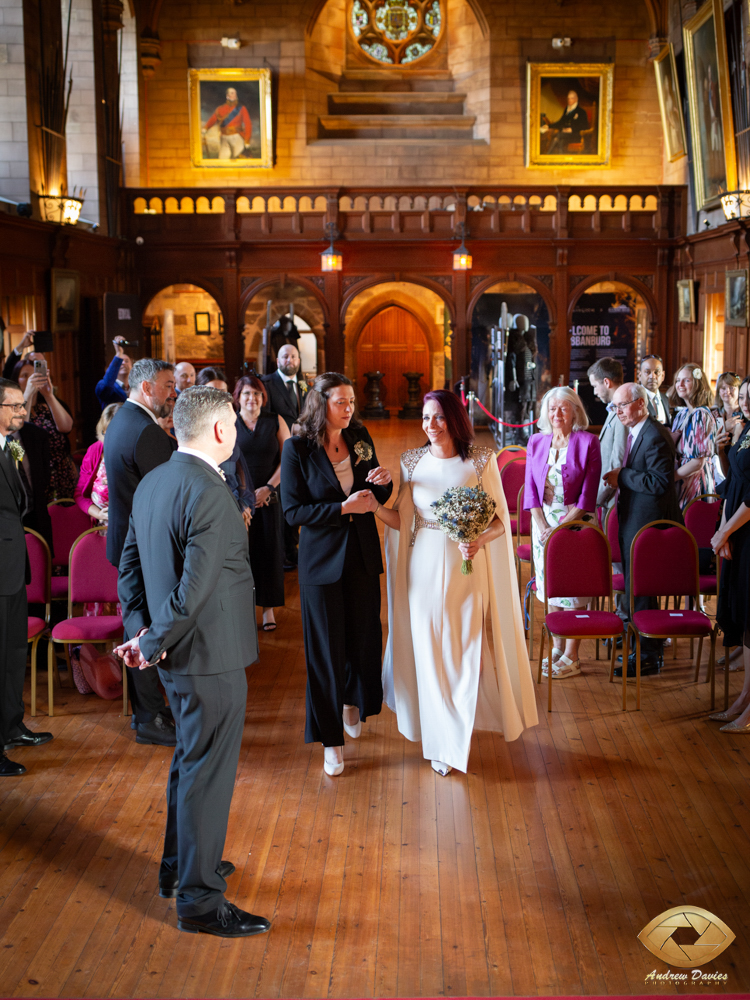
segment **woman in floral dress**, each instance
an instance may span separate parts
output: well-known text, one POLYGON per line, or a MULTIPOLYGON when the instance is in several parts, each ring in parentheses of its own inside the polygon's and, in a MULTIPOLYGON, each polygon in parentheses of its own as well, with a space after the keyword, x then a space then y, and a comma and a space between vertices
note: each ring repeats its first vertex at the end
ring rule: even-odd
POLYGON ((713 465, 713 458, 716 448, 716 422, 709 408, 711 389, 705 373, 697 363, 689 362, 676 372, 673 385, 667 394, 670 404, 680 406, 673 417, 672 434, 675 441, 677 469, 675 473, 680 509, 684 510, 689 502, 702 494, 713 493, 715 488, 713 465))
POLYGON ((36 354, 23 358, 15 367, 12 376, 23 392, 26 401, 29 421, 49 433, 51 460, 50 494, 47 500, 73 498, 78 481, 78 471, 72 459, 68 434, 73 429, 73 419, 65 406, 54 394, 50 372, 34 374, 34 360, 44 360, 43 355, 36 354))
MULTIPOLYGON (((583 404, 577 393, 566 387, 555 387, 547 393, 542 402, 539 423, 540 433, 531 437, 527 454, 524 508, 532 512, 532 542, 537 599, 544 602, 544 546, 553 529, 560 524, 568 521, 592 519, 601 476, 601 458, 598 438, 586 431, 589 421, 583 404)), ((564 648, 555 637, 551 657, 553 678, 571 677, 581 673, 578 653, 581 640, 566 640, 564 648)), ((549 604, 568 609, 587 607, 590 597, 551 598, 549 604)), ((548 672, 548 659, 543 664, 543 673, 548 672)))

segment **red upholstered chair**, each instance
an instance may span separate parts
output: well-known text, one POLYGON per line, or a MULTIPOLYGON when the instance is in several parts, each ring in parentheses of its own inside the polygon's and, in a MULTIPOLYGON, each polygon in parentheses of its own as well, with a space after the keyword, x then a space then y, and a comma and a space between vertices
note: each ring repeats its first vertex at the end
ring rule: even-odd
MULTIPOLYGON (((612 561, 622 564, 623 562, 619 541, 619 523, 616 502, 609 510, 606 516, 604 530, 609 543, 612 556, 612 561)), ((612 575, 612 588, 614 594, 624 594, 625 590, 624 579, 624 573, 618 573, 612 575)), ((613 610, 612 605, 609 610, 613 610)))
MULTIPOLYGON (((52 675, 55 657, 54 642, 66 647, 72 644, 90 643, 94 645, 105 645, 122 640, 123 625, 121 616, 73 616, 74 605, 93 602, 116 603, 118 599, 117 590, 117 570, 107 561, 105 529, 95 527, 87 530, 75 541, 70 551, 68 605, 68 618, 53 627, 49 646, 48 687, 49 704, 48 715, 53 716, 53 698, 52 675)), ((123 663, 123 715, 127 715, 127 676, 123 663)))
POLYGON ((516 445, 508 445, 500 449, 496 458, 499 470, 502 472, 503 467, 510 462, 520 457, 526 458, 526 448, 516 445))
POLYGON ((526 460, 524 456, 515 458, 503 466, 500 471, 501 482, 511 518, 511 532, 515 535, 518 509, 518 502, 519 488, 524 485, 525 477, 526 460))
MULTIPOLYGON (((53 569, 57 567, 68 567, 70 551, 73 544, 80 535, 91 527, 91 518, 85 514, 73 499, 58 499, 47 506, 51 518, 54 555, 52 561, 53 569)), ((52 600, 66 600, 68 595, 68 574, 52 577, 52 600)))
MULTIPOLYGON (((610 598, 610 608, 612 599, 612 578, 610 546, 604 533, 592 522, 572 521, 556 527, 548 537, 544 550, 545 616, 541 637, 538 664, 538 683, 541 683, 545 633, 549 635, 551 647, 553 636, 564 639, 613 639, 623 633, 623 621, 611 611, 577 609, 548 612, 549 598, 590 596, 596 598, 610 598)), ((552 669, 548 673, 548 711, 552 711, 552 669)), ((615 644, 612 641, 611 672, 614 668, 615 644)))
MULTIPOLYGON (((683 513, 685 525, 693 536, 699 549, 711 549, 711 539, 717 530, 721 515, 721 505, 722 501, 718 494, 703 494, 689 502, 683 513)), ((716 557, 716 574, 699 574, 700 592, 702 596, 714 596, 718 598, 720 575, 720 559, 716 557)), ((699 680, 700 656, 696 665, 695 681, 699 680)), ((705 682, 709 681, 708 670, 705 682)), ((691 657, 692 655, 692 640, 691 642, 691 657)))
MULTIPOLYGON (((699 580, 698 549, 695 540, 686 527, 667 520, 657 520, 641 528, 633 540, 631 547, 630 608, 634 607, 634 597, 666 597, 670 595, 690 597, 695 601, 694 608, 699 608, 699 580)), ((636 646, 636 708, 640 709, 641 636, 662 639, 679 636, 699 639, 699 659, 704 638, 709 636, 711 644, 709 667, 711 682, 711 709, 715 704, 714 682, 715 648, 718 625, 712 625, 711 620, 699 610, 671 610, 665 608, 632 613, 623 648, 623 710, 627 710, 627 658, 630 633, 634 635, 636 646)), ((725 708, 728 707, 728 662, 725 671, 725 708)))
POLYGON ((517 515, 515 532, 516 536, 516 544, 515 557, 519 590, 521 590, 521 563, 528 563, 533 574, 531 543, 531 512, 523 509, 523 496, 525 487, 522 483, 517 494, 516 506, 517 515), (526 543, 520 542, 524 536, 530 540, 526 543))
POLYGON ((25 527, 25 536, 31 574, 31 582, 26 586, 27 600, 29 604, 45 605, 45 618, 28 616, 28 641, 32 643, 31 652, 31 716, 36 716, 37 678, 37 649, 39 641, 48 632, 51 610, 51 591, 50 587, 51 571, 51 555, 46 540, 34 530, 25 527))

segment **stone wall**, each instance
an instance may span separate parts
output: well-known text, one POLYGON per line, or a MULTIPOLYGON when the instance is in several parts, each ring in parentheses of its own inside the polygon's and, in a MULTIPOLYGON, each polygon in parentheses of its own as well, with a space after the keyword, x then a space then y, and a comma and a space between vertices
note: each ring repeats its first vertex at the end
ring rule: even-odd
POLYGON ((69 192, 73 193, 74 189, 86 189, 86 195, 82 213, 83 217, 93 222, 99 223, 97 135, 96 130, 96 100, 94 70, 94 44, 91 0, 65 0, 62 6, 62 20, 65 31, 70 9, 69 72, 73 80, 66 130, 67 146, 67 183, 69 192))
POLYGON ((16 201, 29 202, 29 176, 25 65, 23 33, 23 0, 0 0, 0 196, 16 201))

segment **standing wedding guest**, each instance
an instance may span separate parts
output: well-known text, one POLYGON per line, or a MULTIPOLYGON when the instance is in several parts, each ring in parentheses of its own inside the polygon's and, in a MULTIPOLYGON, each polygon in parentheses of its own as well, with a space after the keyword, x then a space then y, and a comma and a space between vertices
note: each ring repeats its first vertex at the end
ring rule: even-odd
POLYGON ((104 408, 96 427, 97 440, 88 448, 81 464, 79 479, 75 490, 74 497, 78 505, 87 515, 106 525, 108 518, 109 495, 105 462, 103 456, 105 435, 110 422, 122 404, 118 403, 111 403, 104 408))
MULTIPOLYGON (((231 458, 220 465, 227 481, 240 506, 246 526, 249 531, 255 507, 255 493, 251 476, 245 460, 241 451, 238 438, 231 458)), ((208 385, 225 392, 229 391, 225 372, 220 367, 206 367, 200 371, 197 377, 196 385, 208 385)), ((256 575, 256 585, 258 579, 256 575)))
POLYGON ((744 419, 739 403, 739 391, 743 380, 734 372, 724 372, 717 377, 714 401, 711 411, 716 427, 716 436, 715 443, 716 453, 713 460, 715 484, 719 484, 727 477, 728 461, 727 453, 733 442, 744 426, 744 419))
POLYGON ((13 377, 22 390, 27 404, 28 420, 49 434, 51 461, 50 499, 72 498, 78 478, 78 472, 72 458, 68 433, 73 429, 73 420, 65 404, 55 396, 50 371, 34 373, 34 360, 44 360, 43 355, 35 353, 33 361, 29 355, 15 366, 13 377))
POLYGON ((33 747, 52 740, 52 733, 32 732, 23 723, 24 708, 23 695, 27 653, 27 606, 26 587, 29 569, 22 519, 26 508, 26 496, 17 468, 17 460, 8 437, 20 428, 25 419, 26 409, 23 393, 15 382, 0 378, 0 564, 3 568, 0 574, 0 682, 3 686, 0 701, 0 776, 19 776, 26 772, 26 766, 8 759, 6 751, 15 747, 33 747))
MULTIPOLYGON (((175 400, 175 382, 173 366, 165 361, 146 358, 136 362, 131 369, 129 398, 113 417, 105 435, 103 452, 109 493, 107 557, 112 566, 119 567, 136 489, 146 474, 169 460, 173 451, 168 435, 157 422, 172 412, 175 400)), ((174 747, 176 740, 171 714, 166 708, 155 671, 141 671, 129 670, 128 684, 134 715, 137 742, 174 747)))
MULTIPOLYGON (((267 409, 282 417, 289 429, 296 422, 303 407, 307 388, 306 380, 299 378, 301 359, 297 347, 287 343, 280 347, 277 357, 277 372, 262 377, 268 397, 267 409)), ((284 570, 292 570, 297 566, 298 556, 297 550, 299 531, 296 526, 287 522, 284 528, 285 562, 284 570)))
MULTIPOLYGON (((619 418, 628 429, 629 435, 623 466, 607 473, 604 478, 609 486, 618 491, 619 542, 624 561, 625 587, 624 605, 629 619, 632 613, 658 607, 656 598, 635 597, 635 608, 629 608, 631 543, 639 530, 651 521, 665 519, 683 523, 675 487, 675 450, 672 435, 666 427, 649 415, 647 391, 643 386, 628 382, 617 390, 613 399, 619 418)), ((642 638, 641 643, 642 658, 641 675, 659 673, 658 659, 661 652, 661 640, 642 638)), ((636 653, 632 652, 628 659, 627 676, 635 676, 636 653)), ((615 668, 615 676, 622 676, 621 668, 615 668)))
MULTIPOLYGON (((576 520, 589 520, 596 507, 602 467, 599 440, 586 430, 589 424, 587 413, 578 394, 568 387, 555 387, 547 392, 542 401, 537 433, 530 439, 527 455, 524 506, 532 514, 532 540, 537 599, 544 602, 544 546, 553 529, 563 523, 576 520)), ((580 639, 567 639, 564 648, 555 636, 549 660, 542 661, 544 674, 551 668, 553 680, 581 674, 579 655, 580 639)), ((566 609, 586 608, 591 598, 581 596, 549 598, 549 604, 566 609)))
POLYGON ((129 374, 132 367, 132 362, 129 356, 125 354, 124 347, 125 339, 121 337, 116 337, 113 342, 115 349, 115 354, 103 378, 96 384, 95 393, 103 409, 111 403, 124 403, 128 397, 129 383, 129 374))
POLYGON ((277 494, 281 473, 281 452, 290 435, 284 419, 261 409, 267 402, 267 395, 262 381, 256 376, 245 376, 238 380, 233 395, 234 401, 239 410, 237 418, 237 442, 248 469, 251 480, 255 485, 255 510, 249 529, 250 560, 256 589, 256 604, 262 608, 262 629, 268 632, 276 630, 274 607, 284 606, 284 554, 283 517, 277 494))
POLYGON ((660 391, 665 378, 665 371, 662 359, 657 355, 652 354, 642 357, 637 376, 638 382, 646 389, 649 415, 664 425, 670 426, 671 422, 670 402, 667 395, 660 391))
POLYGON ((196 383, 196 372, 194 367, 190 362, 184 361, 177 364, 174 369, 176 385, 176 394, 179 395, 182 391, 195 385, 196 383))
POLYGON ((225 372, 220 367, 209 366, 201 370, 198 374, 196 381, 196 385, 208 385, 219 389, 224 392, 228 391, 228 385, 225 372))
POLYGON ((393 510, 372 503, 377 517, 386 523, 389 635, 383 667, 384 701, 397 714, 399 731, 410 741, 422 742, 423 754, 436 772, 445 777, 453 768, 466 772, 473 729, 492 730, 512 741, 538 720, 515 574, 509 515, 493 449, 473 446, 473 428, 456 394, 435 389, 424 396, 422 425, 429 443, 401 455, 401 484, 393 510), (438 529, 431 505, 451 487, 481 488, 496 501, 496 515, 484 532, 472 543, 456 543, 438 529), (461 570, 463 559, 472 559, 473 571, 465 576, 461 570), (493 649, 487 644, 487 626, 491 621, 493 649))
POLYGON ((725 500, 720 527, 712 539, 712 547, 717 556, 723 558, 716 618, 724 637, 725 657, 729 656, 731 646, 741 646, 745 673, 742 691, 729 706, 728 710, 709 715, 710 719, 727 723, 721 730, 727 732, 750 733, 750 406, 748 402, 748 390, 750 379, 744 379, 740 390, 739 397, 746 421, 736 442, 729 448, 727 456, 727 476, 721 487, 725 500))
MULTIPOLYGON (((617 416, 617 412, 612 402, 614 394, 623 382, 623 369, 621 363, 615 359, 606 357, 598 360, 586 371, 595 396, 607 407, 607 416, 599 435, 602 475, 621 465, 628 435, 627 430, 617 416)), ((602 479, 599 486, 597 498, 597 506, 602 508, 604 517, 615 502, 615 491, 609 488, 602 479)))
POLYGON ((269 930, 270 921, 239 909, 225 899, 226 879, 236 868, 222 857, 246 713, 247 687, 245 668, 258 659, 256 625, 246 611, 254 590, 243 519, 218 467, 233 451, 236 431, 230 396, 211 387, 197 387, 181 394, 174 411, 179 448, 170 461, 149 473, 135 492, 130 527, 122 555, 118 588, 126 629, 133 638, 116 650, 130 667, 161 676, 174 712, 177 740, 168 778, 166 831, 159 875, 159 896, 176 899, 178 929, 230 938, 245 937, 269 930))
POLYGON ((689 362, 678 370, 668 396, 673 405, 679 399, 682 405, 675 412, 672 425, 672 435, 675 441, 677 462, 676 476, 680 509, 684 509, 691 500, 702 494, 714 492, 713 457, 715 452, 716 424, 709 408, 711 397, 710 386, 705 373, 697 363, 689 362))
POLYGON ((32 423, 25 421, 19 431, 11 435, 11 439, 18 441, 24 453, 17 467, 27 498, 27 509, 23 519, 24 526, 37 532, 45 539, 52 555, 54 555, 51 517, 47 506, 51 491, 51 460, 50 437, 48 432, 32 423))
POLYGON ((379 466, 370 435, 357 417, 354 389, 349 379, 338 373, 324 373, 316 378, 299 421, 299 436, 291 437, 283 448, 281 468, 281 497, 286 522, 300 527, 299 583, 307 672, 307 710, 305 742, 323 742, 325 772, 335 776, 343 771, 344 729, 351 737, 359 737, 362 721, 380 712, 382 704, 381 660, 380 579, 383 567, 373 501, 384 503, 392 493, 391 473, 379 466))

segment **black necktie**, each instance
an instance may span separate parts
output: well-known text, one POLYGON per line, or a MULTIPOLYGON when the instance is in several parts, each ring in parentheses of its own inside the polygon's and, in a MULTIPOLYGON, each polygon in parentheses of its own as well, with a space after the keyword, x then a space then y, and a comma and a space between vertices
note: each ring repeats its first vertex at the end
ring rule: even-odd
POLYGON ((287 383, 287 388, 292 398, 293 401, 294 411, 296 415, 298 412, 298 407, 299 403, 296 388, 296 384, 294 380, 288 380, 287 383))

